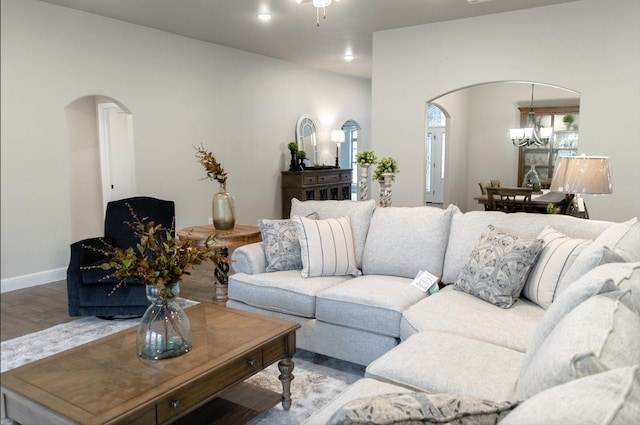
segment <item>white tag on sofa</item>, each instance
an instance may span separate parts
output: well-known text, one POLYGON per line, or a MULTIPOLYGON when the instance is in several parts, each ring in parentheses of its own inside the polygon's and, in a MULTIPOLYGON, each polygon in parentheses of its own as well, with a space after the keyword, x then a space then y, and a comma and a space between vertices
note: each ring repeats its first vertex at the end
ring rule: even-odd
POLYGON ((429 295, 431 295, 439 291, 438 281, 439 283, 440 278, 427 271, 419 271, 418 273, 411 283, 411 285, 416 287, 429 295))

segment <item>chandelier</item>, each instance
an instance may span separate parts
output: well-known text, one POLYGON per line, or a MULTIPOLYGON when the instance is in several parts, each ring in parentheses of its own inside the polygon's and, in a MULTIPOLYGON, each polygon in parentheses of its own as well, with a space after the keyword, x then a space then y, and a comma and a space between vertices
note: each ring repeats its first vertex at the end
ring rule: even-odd
MULTIPOLYGON (((332 0, 312 0, 312 4, 316 9, 316 26, 320 26, 320 9, 322 9, 322 15, 323 19, 326 19, 326 7, 330 6, 332 4, 332 0)), ((306 0, 295 0, 297 4, 301 4, 301 3, 306 0)), ((338 2, 341 0, 336 0, 334 1, 338 2)))
POLYGON ((534 84, 532 84, 530 109, 528 114, 527 123, 525 128, 510 128, 510 137, 513 145, 518 147, 535 145, 538 146, 543 146, 548 144, 552 134, 552 127, 541 127, 540 123, 535 121, 534 104, 534 84))

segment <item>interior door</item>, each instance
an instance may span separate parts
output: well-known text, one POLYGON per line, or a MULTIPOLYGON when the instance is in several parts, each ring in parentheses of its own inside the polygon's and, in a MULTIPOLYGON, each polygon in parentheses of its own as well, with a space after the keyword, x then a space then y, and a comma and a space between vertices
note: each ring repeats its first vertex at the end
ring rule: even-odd
POLYGON ((99 124, 103 203, 105 208, 109 201, 135 196, 136 191, 134 155, 131 116, 114 103, 98 103, 98 120, 99 124))

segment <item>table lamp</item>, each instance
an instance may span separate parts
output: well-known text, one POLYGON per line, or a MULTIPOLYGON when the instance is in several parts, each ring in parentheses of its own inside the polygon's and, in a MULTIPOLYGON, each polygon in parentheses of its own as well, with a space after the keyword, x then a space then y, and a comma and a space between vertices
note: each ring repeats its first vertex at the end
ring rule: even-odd
POLYGON ((567 194, 564 212, 562 213, 574 216, 588 219, 589 217, 582 194, 609 194, 613 192, 611 177, 611 170, 609 158, 602 156, 582 156, 566 156, 558 157, 556 162, 550 190, 567 194))
POLYGON ((339 152, 340 146, 345 140, 345 136, 344 131, 340 129, 341 130, 332 130, 331 133, 331 139, 335 144, 336 142, 336 161, 335 165, 338 169, 339 167, 339 152))

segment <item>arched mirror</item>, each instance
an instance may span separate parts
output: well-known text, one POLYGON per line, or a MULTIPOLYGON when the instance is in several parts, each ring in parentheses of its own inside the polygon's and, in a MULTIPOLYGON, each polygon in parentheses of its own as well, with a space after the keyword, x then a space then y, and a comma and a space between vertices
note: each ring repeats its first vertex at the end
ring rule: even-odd
POLYGON ((299 150, 303 150, 307 154, 307 158, 312 159, 314 166, 316 163, 317 141, 317 135, 315 122, 310 115, 304 114, 299 117, 296 126, 296 140, 299 150), (311 153, 314 156, 311 158, 311 153))

